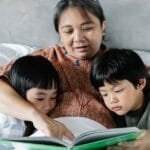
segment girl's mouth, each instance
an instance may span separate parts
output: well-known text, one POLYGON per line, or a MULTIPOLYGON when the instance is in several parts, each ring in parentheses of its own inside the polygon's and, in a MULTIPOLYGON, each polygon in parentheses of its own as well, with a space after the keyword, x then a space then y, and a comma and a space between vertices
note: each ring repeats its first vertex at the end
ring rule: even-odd
POLYGON ((119 111, 123 109, 123 107, 121 106, 115 106, 117 107, 112 107, 112 110, 115 111, 119 111))

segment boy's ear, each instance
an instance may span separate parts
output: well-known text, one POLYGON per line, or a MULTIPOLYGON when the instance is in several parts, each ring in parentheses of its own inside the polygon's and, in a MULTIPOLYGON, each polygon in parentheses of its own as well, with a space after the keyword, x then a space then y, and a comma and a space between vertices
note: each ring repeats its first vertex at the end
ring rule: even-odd
POLYGON ((144 78, 140 79, 139 78, 139 83, 137 85, 137 89, 143 90, 145 88, 146 84, 146 79, 144 78))

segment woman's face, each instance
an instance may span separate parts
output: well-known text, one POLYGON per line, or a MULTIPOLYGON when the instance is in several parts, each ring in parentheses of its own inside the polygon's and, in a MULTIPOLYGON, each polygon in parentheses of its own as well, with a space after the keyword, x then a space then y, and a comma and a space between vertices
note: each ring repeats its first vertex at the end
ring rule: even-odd
POLYGON ((86 59, 91 58, 99 51, 102 39, 102 37, 104 34, 105 26, 105 22, 102 23, 102 26, 98 18, 92 14, 88 11, 85 12, 78 8, 73 7, 65 10, 63 12, 60 17, 59 22, 59 32, 62 43, 69 55, 70 55, 79 59, 86 59))

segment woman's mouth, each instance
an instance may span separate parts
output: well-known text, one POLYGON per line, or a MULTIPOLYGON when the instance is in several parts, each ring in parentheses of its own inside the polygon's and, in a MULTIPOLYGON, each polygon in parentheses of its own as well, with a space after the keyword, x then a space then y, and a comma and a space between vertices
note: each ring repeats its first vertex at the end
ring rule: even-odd
POLYGON ((88 46, 78 46, 80 47, 75 47, 74 49, 79 52, 83 52, 87 51, 88 46))

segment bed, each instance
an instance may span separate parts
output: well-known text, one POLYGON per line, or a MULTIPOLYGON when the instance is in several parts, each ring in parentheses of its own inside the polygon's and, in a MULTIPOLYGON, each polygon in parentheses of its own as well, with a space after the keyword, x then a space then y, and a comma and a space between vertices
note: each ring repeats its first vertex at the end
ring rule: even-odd
MULTIPOLYGON (((59 43, 59 39, 57 34, 55 33, 53 23, 53 16, 54 8, 58 0, 4 0, 0 0, 0 19, 1 17, 0 26, 0 67, 13 59, 32 52, 38 49, 50 46, 54 43, 59 43)), ((146 64, 150 64, 150 16, 149 18, 150 10, 150 5, 149 0, 126 0, 122 1, 114 0, 99 0, 104 10, 107 22, 106 34, 105 41, 110 47, 117 48, 130 48, 136 50, 140 55, 146 64)))

